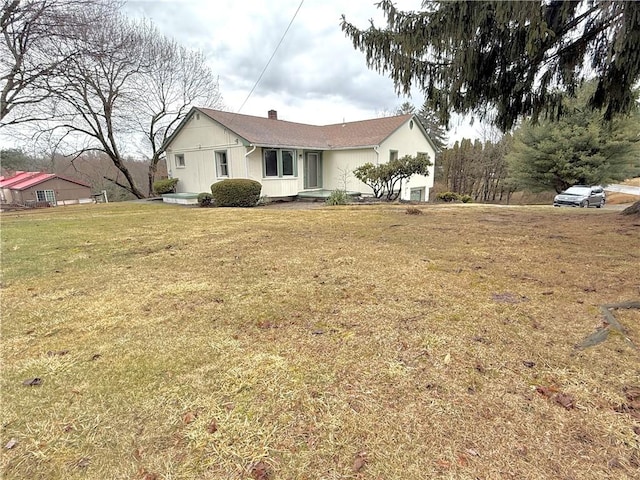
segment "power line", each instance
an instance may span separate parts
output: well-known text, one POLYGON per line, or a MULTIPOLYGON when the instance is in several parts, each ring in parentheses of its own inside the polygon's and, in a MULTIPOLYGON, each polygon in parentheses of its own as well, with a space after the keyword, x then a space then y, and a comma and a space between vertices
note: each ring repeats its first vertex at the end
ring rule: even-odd
POLYGON ((280 40, 274 50, 271 56, 266 64, 263 69, 251 90, 240 107, 236 113, 240 113, 240 112, 252 94, 259 83, 279 48, 287 34, 290 28, 302 6, 305 0, 301 0, 301 1, 298 7, 290 21, 280 40))

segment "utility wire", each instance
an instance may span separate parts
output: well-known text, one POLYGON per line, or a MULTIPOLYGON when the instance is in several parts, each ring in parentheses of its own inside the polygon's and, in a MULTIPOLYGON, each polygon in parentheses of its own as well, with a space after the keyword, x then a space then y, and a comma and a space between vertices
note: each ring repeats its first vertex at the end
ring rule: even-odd
POLYGON ((274 50, 271 56, 266 64, 263 69, 251 90, 240 107, 236 113, 240 113, 240 112, 258 85, 263 76, 270 64, 283 41, 302 6, 305 0, 301 0, 301 1, 298 7, 290 21, 280 40, 274 50))

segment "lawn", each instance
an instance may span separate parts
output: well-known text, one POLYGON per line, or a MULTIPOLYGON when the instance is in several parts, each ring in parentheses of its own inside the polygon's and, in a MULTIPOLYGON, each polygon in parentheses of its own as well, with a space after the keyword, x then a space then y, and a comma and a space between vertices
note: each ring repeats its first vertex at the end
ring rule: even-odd
POLYGON ((608 210, 534 207, 423 206, 420 215, 408 215, 403 205, 292 209, 206 209, 133 203, 68 207, 2 215, 2 402, 1 469, 5 479, 381 479, 571 479, 638 478, 640 463, 640 352, 640 310, 616 310, 616 317, 628 330, 627 335, 613 334, 604 342, 582 350, 574 346, 604 324, 599 305, 640 299, 640 221, 608 210))

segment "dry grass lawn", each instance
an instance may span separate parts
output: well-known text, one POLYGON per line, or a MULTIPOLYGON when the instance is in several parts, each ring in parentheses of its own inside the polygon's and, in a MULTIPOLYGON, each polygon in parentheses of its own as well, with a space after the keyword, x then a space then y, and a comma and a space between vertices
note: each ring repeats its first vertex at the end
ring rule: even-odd
POLYGON ((1 469, 5 479, 428 479, 638 479, 640 471, 640 390, 640 352, 640 310, 617 310, 617 318, 628 328, 627 337, 614 333, 604 342, 581 351, 573 347, 603 324, 598 305, 640 299, 640 220, 605 210, 543 207, 423 206, 421 215, 407 215, 404 205, 363 206, 311 209, 192 209, 154 204, 112 204, 51 209, 2 215, 2 402, 1 469))

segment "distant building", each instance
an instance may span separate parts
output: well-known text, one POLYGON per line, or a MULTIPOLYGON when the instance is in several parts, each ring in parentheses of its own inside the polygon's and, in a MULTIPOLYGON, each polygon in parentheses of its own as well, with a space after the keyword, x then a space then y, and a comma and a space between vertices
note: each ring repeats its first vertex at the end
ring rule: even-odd
POLYGON ((65 177, 55 174, 40 172, 28 172, 20 171, 9 177, 0 176, 0 201, 4 204, 13 204, 31 206, 48 204, 52 206, 94 202, 90 185, 78 180, 65 177))

